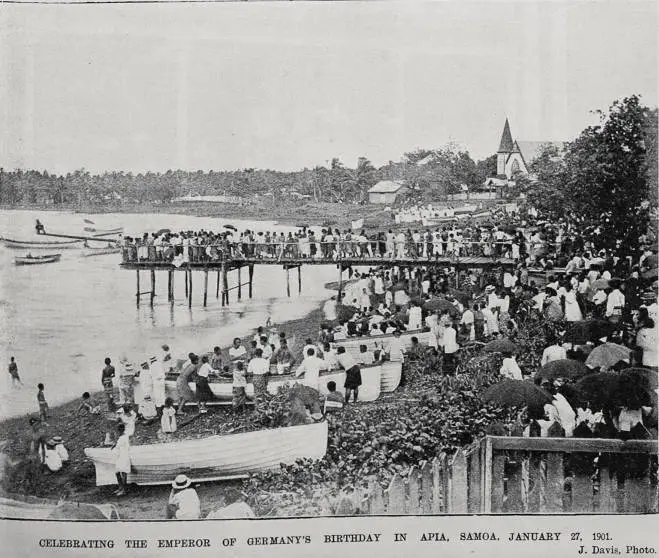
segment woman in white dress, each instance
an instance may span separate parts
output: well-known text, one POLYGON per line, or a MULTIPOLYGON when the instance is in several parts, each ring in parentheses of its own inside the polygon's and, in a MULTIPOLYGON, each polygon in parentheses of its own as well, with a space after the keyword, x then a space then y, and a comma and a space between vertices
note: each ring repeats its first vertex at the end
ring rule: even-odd
POLYGON ((570 288, 566 292, 564 296, 565 306, 564 312, 566 321, 574 322, 583 320, 583 316, 577 300, 577 292, 575 286, 570 284, 570 288))
POLYGON ((127 476, 131 469, 130 454, 130 446, 129 437, 126 433, 124 424, 120 423, 117 428, 119 437, 112 449, 116 457, 115 468, 116 477, 119 485, 118 489, 114 494, 118 496, 126 494, 127 484, 127 476))

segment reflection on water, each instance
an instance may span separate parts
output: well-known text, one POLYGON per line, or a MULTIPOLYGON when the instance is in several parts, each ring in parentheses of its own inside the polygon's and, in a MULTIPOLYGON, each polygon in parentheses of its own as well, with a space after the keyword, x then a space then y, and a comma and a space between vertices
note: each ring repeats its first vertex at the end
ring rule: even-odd
MULTIPOLYGON (((119 269, 120 254, 83 258, 79 249, 61 250, 62 258, 58 263, 15 267, 12 260, 25 252, 0 247, 0 363, 4 368, 4 380, 0 381, 0 418, 37 411, 36 384, 43 381, 47 399, 51 405, 79 397, 82 392, 100 390, 100 372, 106 355, 117 361, 124 351, 135 362, 158 353, 161 344, 167 341, 175 354, 227 345, 234 336, 244 334, 264 323, 269 315, 276 323, 302 317, 329 295, 322 284, 336 279, 336 270, 331 266, 309 266, 303 269, 303 291, 299 296, 294 288, 290 299, 286 295, 285 272, 277 266, 256 266, 254 276, 254 299, 237 302, 233 291, 230 305, 222 308, 210 284, 207 308, 203 308, 203 274, 193 274, 193 307, 189 309, 185 300, 183 274, 177 274, 175 285, 176 302, 172 305, 167 300, 167 283, 165 274, 157 274, 155 307, 149 306, 146 296, 138 310, 135 305, 135 273, 119 269), (12 389, 7 368, 10 356, 15 356, 25 388, 12 389)), ((176 230, 219 229, 229 221, 240 229, 253 227, 258 230, 290 230, 270 223, 243 222, 173 215, 109 215, 91 216, 62 213, 23 211, 0 211, 0 235, 23 240, 35 238, 32 228, 38 216, 50 232, 82 234, 84 217, 90 217, 100 228, 125 227, 126 233, 134 235, 167 227, 176 230)))

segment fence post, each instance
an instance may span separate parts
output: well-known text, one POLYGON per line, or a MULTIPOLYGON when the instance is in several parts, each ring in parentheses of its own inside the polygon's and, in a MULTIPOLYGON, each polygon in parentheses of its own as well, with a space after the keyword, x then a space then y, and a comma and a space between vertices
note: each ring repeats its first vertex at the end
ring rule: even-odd
POLYGON ((481 476, 480 443, 471 446, 467 456, 468 490, 468 513, 479 513, 481 506, 481 476))
POLYGON ((459 448, 454 455, 450 465, 449 490, 449 494, 447 498, 448 504, 447 513, 467 513, 468 509, 467 502, 468 493, 467 474, 467 464, 464 451, 459 448))
POLYGON ((378 481, 374 481, 371 486, 369 491, 368 504, 368 514, 373 515, 379 515, 383 514, 385 510, 383 490, 378 481))
POLYGON ((389 515, 400 515, 405 514, 405 484, 403 479, 397 472, 392 478, 389 486, 386 491, 388 499, 388 505, 386 513, 389 515))
POLYGON ((431 465, 432 469, 432 514, 438 514, 443 512, 441 497, 442 484, 442 475, 440 461, 438 457, 434 457, 431 465))
POLYGON ((410 471, 408 477, 408 507, 407 512, 414 515, 419 514, 420 510, 421 510, 420 505, 421 479, 421 474, 419 469, 417 466, 413 466, 410 471))
POLYGON ((433 477, 431 462, 425 461, 421 468, 421 478, 422 486, 420 507, 421 505, 421 513, 426 514, 430 514, 432 511, 433 477))

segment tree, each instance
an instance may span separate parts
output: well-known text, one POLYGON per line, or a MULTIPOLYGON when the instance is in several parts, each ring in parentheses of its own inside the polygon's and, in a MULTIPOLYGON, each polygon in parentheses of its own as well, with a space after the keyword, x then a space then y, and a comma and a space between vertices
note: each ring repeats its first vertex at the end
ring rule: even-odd
POLYGON ((623 249, 634 250, 639 236, 646 230, 648 226, 650 191, 657 186, 650 184, 651 178, 649 154, 645 139, 651 142, 652 130, 656 135, 656 112, 642 105, 637 95, 613 102, 607 114, 598 110, 601 124, 587 128, 567 147, 563 160, 558 160, 557 154, 546 148, 531 169, 536 176, 536 182, 525 184, 529 201, 550 218, 564 218, 573 214, 582 223, 600 226, 603 242, 611 247, 620 244, 623 249))

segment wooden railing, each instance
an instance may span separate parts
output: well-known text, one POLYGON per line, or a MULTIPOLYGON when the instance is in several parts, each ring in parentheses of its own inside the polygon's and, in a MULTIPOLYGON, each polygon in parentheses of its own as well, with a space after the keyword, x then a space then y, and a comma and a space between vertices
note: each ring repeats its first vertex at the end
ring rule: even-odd
POLYGON ((658 512, 657 473, 657 441, 626 441, 610 439, 500 437, 487 436, 481 441, 450 456, 444 454, 411 469, 407 476, 394 475, 386 489, 374 483, 365 491, 344 492, 335 510, 336 515, 503 513, 654 513, 658 512), (636 463, 636 472, 630 471, 630 463, 636 463))

